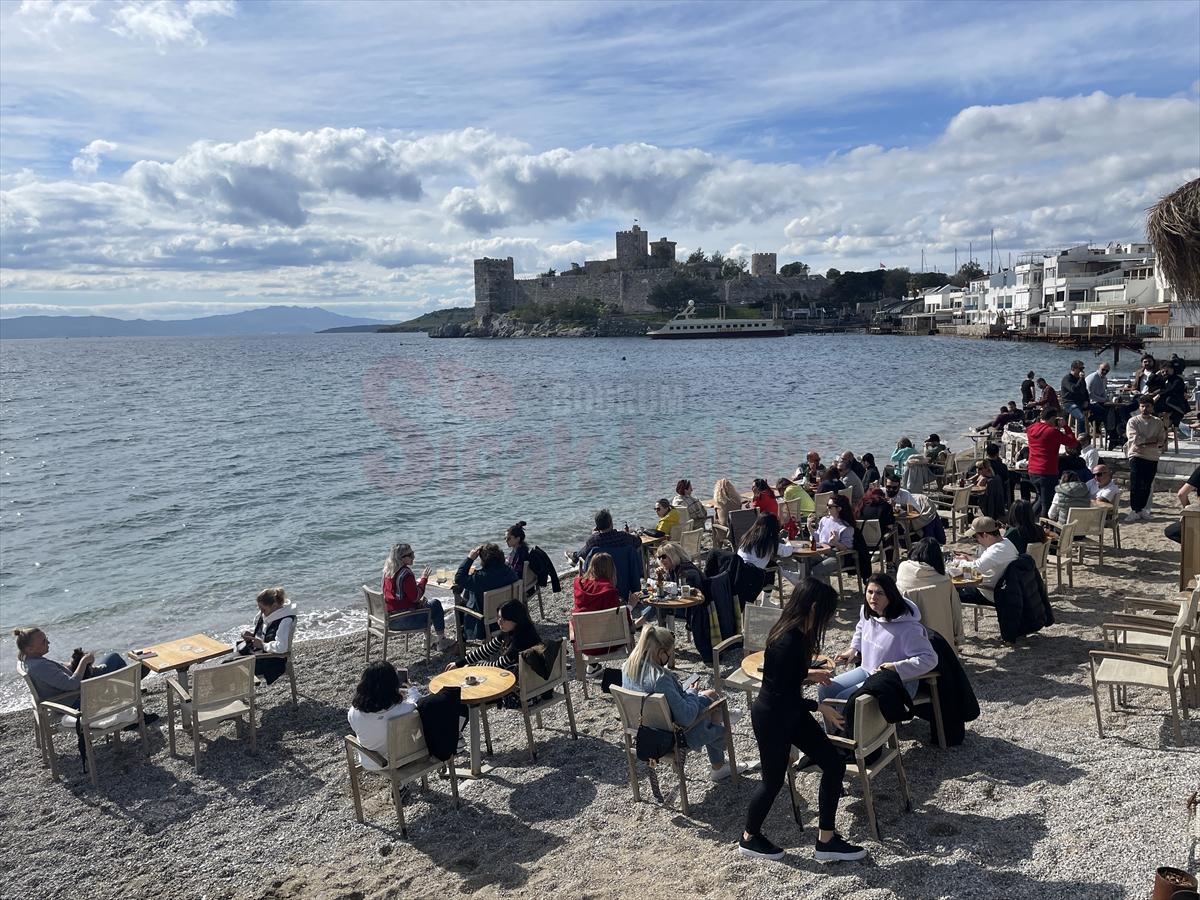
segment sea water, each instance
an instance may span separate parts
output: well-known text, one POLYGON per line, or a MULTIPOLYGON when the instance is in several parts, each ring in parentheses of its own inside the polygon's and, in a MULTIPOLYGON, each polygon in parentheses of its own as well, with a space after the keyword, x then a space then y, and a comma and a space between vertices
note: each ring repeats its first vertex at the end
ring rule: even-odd
POLYGON ((422 334, 342 335, 3 341, 0 359, 0 710, 28 702, 16 677, 11 627, 36 623, 50 634, 53 658, 68 660, 71 648, 125 649, 202 631, 230 639, 253 621, 257 591, 280 584, 300 607, 299 637, 327 636, 363 628, 363 583, 376 588, 389 545, 404 540, 416 548, 416 566, 456 566, 479 542, 501 542, 507 525, 525 519, 529 539, 561 563, 561 550, 583 543, 597 507, 609 506, 618 525, 653 525, 655 499, 670 496, 679 477, 692 479, 697 497, 711 496, 713 481, 727 476, 744 489, 752 478, 788 475, 807 452, 873 451, 881 467, 902 434, 918 445, 933 430, 954 449, 970 446, 962 431, 990 419, 1032 368, 1056 385, 1078 353, 1049 346, 938 337, 830 335, 735 341, 709 340, 670 342, 630 339, 432 340, 422 334))

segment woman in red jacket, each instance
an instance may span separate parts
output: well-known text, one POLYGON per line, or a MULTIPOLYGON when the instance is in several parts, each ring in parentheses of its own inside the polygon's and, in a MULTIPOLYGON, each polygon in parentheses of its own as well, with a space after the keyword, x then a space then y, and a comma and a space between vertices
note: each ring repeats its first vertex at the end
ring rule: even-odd
POLYGON ((415 555, 410 544, 402 543, 393 546, 383 566, 382 577, 382 592, 386 601, 389 618, 389 631, 404 631, 419 630, 424 627, 422 617, 406 617, 399 614, 429 608, 433 626, 438 636, 437 647, 441 652, 453 645, 445 636, 444 610, 439 602, 435 601, 431 603, 425 599, 424 593, 431 570, 426 567, 418 580, 411 568, 415 555))
MULTIPOLYGON (((624 606, 616 586, 617 578, 615 565, 612 557, 608 553, 599 552, 592 555, 586 573, 574 581, 574 604, 571 614, 602 611, 624 606)), ((594 649, 589 653, 585 651, 584 656, 614 652, 621 649, 619 644, 610 648, 594 649)), ((600 668, 599 663, 588 663, 587 674, 596 675, 600 668)), ((629 617, 628 608, 625 615, 629 617)), ((573 626, 570 635, 573 637, 573 626)))

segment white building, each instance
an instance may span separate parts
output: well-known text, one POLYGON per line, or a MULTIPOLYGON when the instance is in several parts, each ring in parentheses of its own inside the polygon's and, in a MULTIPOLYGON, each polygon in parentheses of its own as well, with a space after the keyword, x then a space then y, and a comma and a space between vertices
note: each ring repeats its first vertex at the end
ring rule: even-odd
POLYGON ((1157 319, 1164 325, 1169 318, 1169 306, 1174 294, 1157 274, 1157 266, 1151 245, 1143 243, 1113 243, 1103 247, 1080 245, 1043 258, 1043 305, 1047 309, 1042 321, 1046 331, 1064 333, 1092 328, 1106 328, 1124 331, 1157 319))

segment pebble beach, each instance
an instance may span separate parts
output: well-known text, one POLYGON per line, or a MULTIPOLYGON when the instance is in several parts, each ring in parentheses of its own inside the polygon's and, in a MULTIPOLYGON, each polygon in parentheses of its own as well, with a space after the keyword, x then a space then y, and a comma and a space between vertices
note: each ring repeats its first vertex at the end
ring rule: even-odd
MULTIPOLYGON (((763 831, 788 851, 782 863, 745 860, 734 851, 756 775, 713 786, 703 753, 688 754, 691 817, 681 815, 673 772, 662 769, 663 804, 653 800, 643 771, 643 802, 632 801, 615 709, 595 685, 586 701, 573 681, 578 738, 570 738, 564 706, 548 708, 531 763, 519 711, 491 711, 495 771, 480 781, 460 781, 461 809, 452 808, 448 780, 431 779, 429 790, 410 789, 406 808, 409 836, 402 838, 383 778, 365 781, 365 825, 354 821, 343 742, 346 707, 365 658, 362 634, 296 644, 300 708, 291 707, 285 681, 261 690, 258 754, 228 726, 205 745, 201 774, 192 769, 190 737, 181 737, 177 757, 168 755, 165 718, 151 728, 148 761, 132 734, 99 750, 101 788, 94 790, 82 772, 72 737, 56 738, 65 780, 55 783, 38 761, 28 710, 0 716, 0 763, 7 775, 8 802, 0 810, 0 859, 7 896, 266 898, 514 897, 518 896, 774 898, 1139 898, 1149 896, 1155 866, 1172 865, 1195 871, 1198 832, 1184 805, 1200 779, 1200 725, 1194 716, 1183 722, 1184 746, 1173 743, 1165 694, 1133 690, 1129 709, 1104 713, 1108 738, 1098 739, 1088 681, 1088 650, 1099 646, 1099 626, 1131 596, 1174 597, 1178 550, 1161 536, 1166 513, 1122 529, 1123 548, 1075 570, 1075 586, 1051 593, 1058 624, 1013 644, 1001 642, 994 617, 984 617, 975 633, 968 612, 963 660, 983 709, 961 746, 939 750, 920 719, 899 727, 914 809, 904 813, 894 773, 886 772, 875 781, 882 843, 870 839, 858 780, 849 779, 838 817, 838 830, 871 850, 867 861, 826 866, 813 861, 817 775, 800 778, 803 829, 795 825, 785 791, 776 800, 763 831)), ((396 641, 390 656, 423 684, 445 664, 436 653, 431 664, 396 641)), ((570 585, 548 597, 543 636, 564 637, 570 585)), ((827 643, 836 652, 851 635, 858 605, 846 598, 827 643)), ((734 731, 739 761, 757 758, 748 716, 734 731)), ((148 681, 147 710, 165 713, 164 684, 148 681)), ((704 669, 685 640, 680 653, 681 672, 704 669)), ((1161 494, 1155 508, 1166 511, 1172 498, 1161 494)))

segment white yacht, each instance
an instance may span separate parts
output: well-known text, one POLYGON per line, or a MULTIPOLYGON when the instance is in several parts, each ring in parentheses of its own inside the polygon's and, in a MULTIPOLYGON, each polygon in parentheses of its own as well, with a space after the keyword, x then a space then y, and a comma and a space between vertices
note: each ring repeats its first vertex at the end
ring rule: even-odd
POLYGON ((716 318, 695 318, 695 301, 689 301, 687 308, 679 313, 657 330, 648 332, 647 336, 654 340, 677 339, 775 337, 786 337, 787 331, 777 319, 729 319, 724 317, 724 305, 720 309, 720 315, 716 318))

